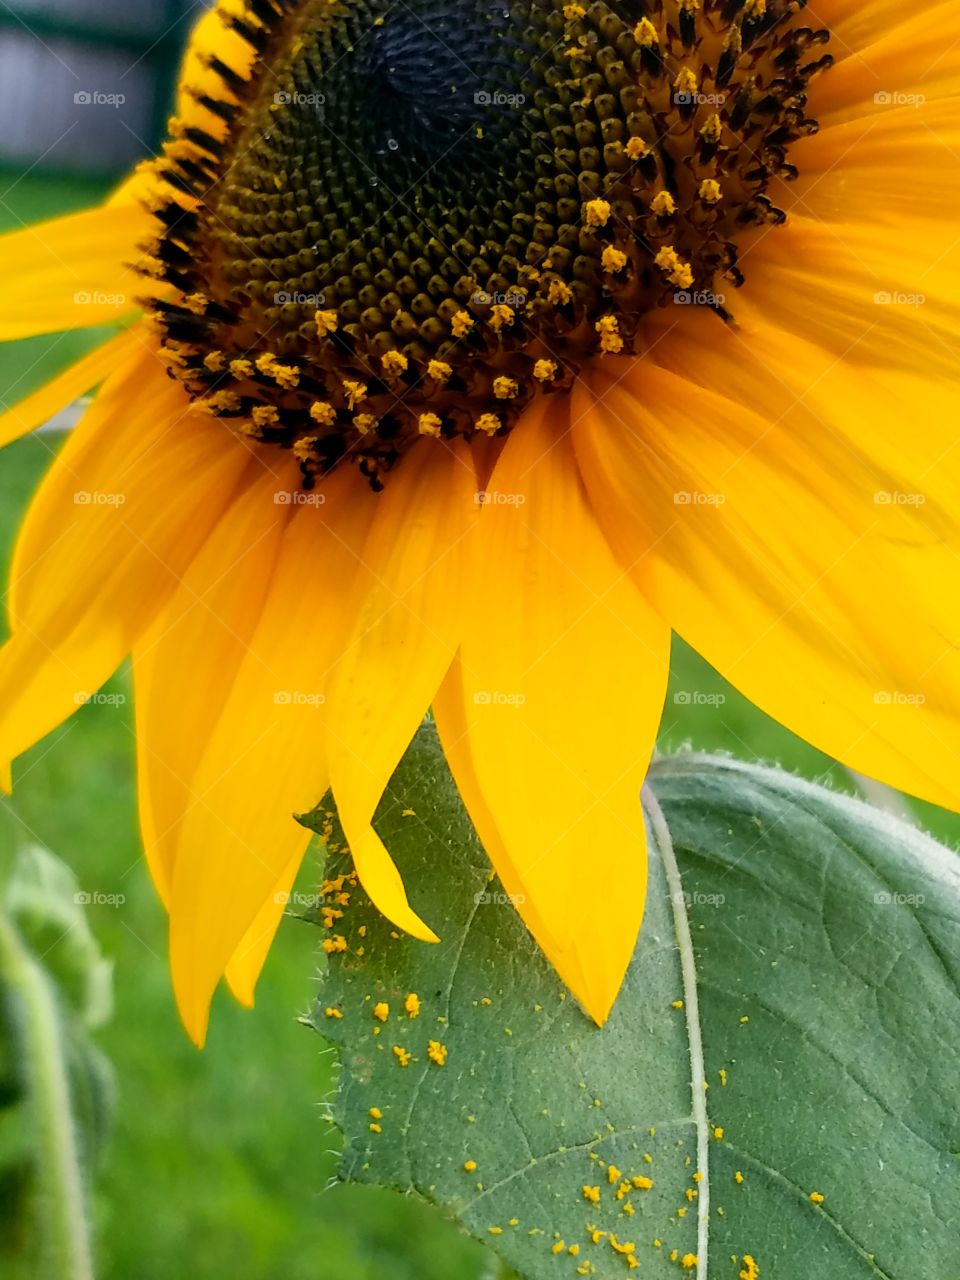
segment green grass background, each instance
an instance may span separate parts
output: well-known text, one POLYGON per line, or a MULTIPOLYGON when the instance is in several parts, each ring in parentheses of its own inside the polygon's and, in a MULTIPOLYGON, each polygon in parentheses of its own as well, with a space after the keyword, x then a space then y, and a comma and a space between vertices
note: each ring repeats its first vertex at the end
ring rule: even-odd
MULTIPOLYGON (((165 919, 139 856, 134 793, 134 739, 128 674, 120 671, 109 688, 128 697, 122 706, 89 705, 18 762, 15 796, 0 805, 0 860, 26 841, 46 845, 75 869, 84 890, 126 895, 122 907, 90 906, 92 927, 115 966, 115 1016, 97 1037, 118 1074, 116 1117, 112 1140, 96 1180, 96 1213, 101 1276, 108 1280, 146 1280, 284 1277, 295 1280, 481 1280, 488 1267, 487 1253, 425 1207, 387 1192, 333 1185, 338 1138, 323 1119, 321 1103, 333 1090, 336 1064, 318 1036, 295 1021, 311 1000, 316 932, 295 920, 285 920, 266 966, 254 1013, 243 1011, 224 995, 217 998, 208 1048, 198 1054, 183 1035, 174 1010, 165 958, 165 919)), ((850 787, 844 772, 744 701, 693 653, 678 642, 661 746, 726 750, 748 759, 778 760, 791 768, 850 787), (677 704, 673 695, 681 690, 723 694, 727 701, 718 707, 677 704)), ((10 446, 0 458, 0 554, 5 564, 21 513, 57 447, 57 436, 39 435, 10 446)), ((0 397, 13 404, 98 337, 89 332, 30 340, 0 349, 0 397)), ((0 224, 11 228, 88 203, 103 192, 95 185, 27 177, 0 182, 0 224)), ((920 816, 938 835, 957 837, 957 820, 926 808, 920 816)), ((313 856, 304 867, 303 885, 317 878, 313 856)))

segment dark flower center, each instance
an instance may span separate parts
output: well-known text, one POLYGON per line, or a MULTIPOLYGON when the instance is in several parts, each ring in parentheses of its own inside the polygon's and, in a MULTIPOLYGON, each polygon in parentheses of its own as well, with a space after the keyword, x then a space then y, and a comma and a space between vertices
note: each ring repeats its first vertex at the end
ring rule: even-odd
POLYGON ((223 144, 195 128, 176 128, 163 173, 177 193, 157 213, 163 224, 153 267, 175 291, 156 305, 170 367, 200 405, 258 439, 295 449, 307 484, 345 458, 358 462, 375 486, 414 439, 507 432, 534 396, 567 391, 585 359, 633 351, 640 319, 653 308, 675 303, 706 305, 728 322, 727 294, 742 283, 737 246, 746 231, 784 219, 766 193, 771 179, 797 176, 786 155, 791 142, 817 128, 806 112, 808 82, 830 63, 826 31, 803 25, 801 0, 400 0, 249 0, 246 17, 225 20, 258 51, 249 80, 212 59, 225 84, 224 99, 200 99, 230 124, 223 144))

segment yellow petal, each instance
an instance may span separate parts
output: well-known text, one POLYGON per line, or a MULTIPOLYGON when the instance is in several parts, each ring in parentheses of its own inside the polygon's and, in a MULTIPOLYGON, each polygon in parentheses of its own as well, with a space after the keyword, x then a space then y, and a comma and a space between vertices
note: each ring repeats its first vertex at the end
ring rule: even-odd
POLYGON ((357 617, 332 683, 328 720, 331 784, 339 815, 359 875, 374 903, 394 922, 425 941, 437 940, 410 907, 399 872, 370 824, 385 787, 423 717, 452 660, 461 636, 465 545, 478 512, 476 477, 469 448, 458 441, 444 448, 430 441, 411 451, 389 479, 363 551, 363 562, 351 610, 357 617))
POLYGON ((24 398, 0 417, 0 448, 8 444, 47 422, 53 415, 96 386, 138 349, 141 339, 136 330, 127 330, 96 348, 35 392, 24 398))
POLYGON ((950 432, 924 417, 905 433, 911 406, 897 397, 893 385, 835 363, 828 373, 801 344, 757 331, 750 345, 724 328, 709 356, 699 342, 686 349, 678 333, 672 357, 665 341, 657 358, 696 365, 700 379, 716 378, 716 390, 641 361, 618 383, 592 387, 603 400, 592 408, 583 391, 575 443, 591 495, 611 539, 665 618, 746 696, 820 749, 860 772, 937 803, 957 807, 960 746, 960 543, 956 515, 957 451, 941 450, 935 470, 925 465, 950 432), (777 406, 776 417, 755 411, 768 400, 777 406))
POLYGON ((0 652, 0 763, 5 765, 71 714, 117 667, 161 607, 217 519, 250 456, 220 424, 204 419, 183 420, 184 395, 152 357, 137 357, 105 384, 90 410, 55 459, 28 512, 17 543, 11 573, 11 638, 0 652))
MULTIPOLYGON (((599 528, 581 484, 569 439, 569 403, 546 400, 532 408, 511 435, 489 483, 495 499, 484 506, 473 542, 473 563, 467 585, 470 607, 461 650, 465 721, 475 782, 507 853, 504 880, 518 886, 518 909, 550 959, 586 1009, 600 1023, 607 1017, 632 954, 645 903, 646 853, 639 794, 656 735, 669 667, 669 632, 617 564, 599 528)), ((463 787, 468 800, 474 784, 463 787)))
POLYGON ((129 265, 142 257, 138 244, 153 233, 154 221, 139 205, 117 204, 75 213, 0 236, 0 342, 47 333, 114 322, 137 308, 136 298, 145 294, 144 281, 129 265))
POLYGON ((218 0, 199 19, 192 29, 180 72, 176 112, 184 122, 201 128, 219 138, 225 135, 228 127, 221 117, 203 107, 194 94, 206 95, 221 100, 233 101, 233 97, 220 77, 209 67, 208 60, 213 55, 241 76, 249 76, 256 61, 255 50, 224 24, 223 17, 229 15, 250 18, 246 0, 218 0))
POLYGON ((187 1030, 199 1045, 205 1038, 210 1000, 217 983, 291 863, 304 853, 310 834, 292 816, 312 808, 328 789, 323 727, 329 668, 342 645, 347 624, 343 608, 358 568, 360 552, 377 499, 355 468, 336 471, 312 497, 321 505, 298 505, 285 532, 261 616, 192 779, 190 803, 182 817, 174 860, 170 931, 171 964, 179 1008, 187 1030))
POLYGON ((276 502, 277 495, 291 492, 298 482, 296 466, 289 463, 279 477, 266 466, 257 466, 248 488, 236 496, 189 567, 166 607, 133 650, 133 665, 138 746, 139 806, 144 850, 160 897, 169 905, 180 822, 192 799, 191 785, 206 743, 230 694, 239 667, 246 654, 267 596, 292 505, 276 502))

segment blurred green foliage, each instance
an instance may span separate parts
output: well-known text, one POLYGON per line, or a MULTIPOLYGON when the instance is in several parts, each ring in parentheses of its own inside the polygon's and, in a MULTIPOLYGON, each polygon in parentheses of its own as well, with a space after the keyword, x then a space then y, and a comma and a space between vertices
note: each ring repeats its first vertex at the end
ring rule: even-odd
MULTIPOLYGON (((114 1130, 96 1185, 95 1213, 102 1280, 164 1280, 187 1273, 194 1280, 219 1280, 232 1273, 245 1279, 330 1280, 482 1280, 491 1264, 484 1251, 414 1200, 364 1187, 332 1186, 340 1137, 327 1126, 322 1105, 335 1086, 335 1059, 316 1035, 295 1021, 313 994, 315 930, 295 920, 285 921, 265 969, 254 1013, 243 1011, 222 994, 215 1003, 209 1047, 198 1054, 176 1020, 166 963, 164 917, 139 854, 135 807, 135 738, 128 672, 120 672, 109 688, 126 702, 90 704, 17 763, 15 797, 0 804, 0 858, 27 844, 45 844, 73 868, 84 891, 124 897, 122 903, 86 907, 95 937, 115 965, 115 1015, 97 1038, 116 1071, 117 1094, 114 1130)), ((852 787, 844 773, 737 695, 694 654, 678 642, 662 734, 665 750, 685 744, 768 760, 852 787), (721 696, 725 701, 684 700, 691 693, 721 696)), ((3 570, 23 509, 57 448, 57 437, 40 434, 9 447, 0 460, 0 557, 3 570)), ((92 344, 97 336, 87 333, 29 340, 0 350, 0 395, 11 404, 92 344)), ((101 193, 97 188, 49 179, 0 180, 0 224, 10 229, 88 203, 101 193)), ((957 820, 934 811, 923 812, 935 835, 957 837, 957 820)), ((300 882, 307 889, 317 880, 317 859, 309 857, 300 882)))

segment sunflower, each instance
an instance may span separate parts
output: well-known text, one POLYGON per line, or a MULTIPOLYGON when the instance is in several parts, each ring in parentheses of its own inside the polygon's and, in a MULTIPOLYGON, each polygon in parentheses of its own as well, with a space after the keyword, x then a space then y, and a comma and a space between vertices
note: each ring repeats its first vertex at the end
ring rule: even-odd
POLYGON ((960 617, 956 405, 960 332, 960 8, 952 1, 913 8, 885 0, 406 0, 222 0, 194 29, 167 144, 102 207, 15 232, 0 241, 3 339, 117 321, 117 335, 0 420, 5 444, 94 386, 100 390, 52 465, 25 518, 12 567, 10 638, 0 653, 0 758, 4 770, 133 655, 143 848, 170 921, 170 964, 182 1019, 199 1043, 220 977, 248 1004, 309 837, 293 818, 332 790, 363 886, 392 922, 427 941, 444 922, 420 920, 371 821, 395 767, 431 705, 448 761, 486 849, 530 930, 588 1013, 601 1023, 610 1011, 641 925, 646 850, 638 797, 663 707, 672 626, 752 701, 846 765, 933 802, 956 807, 960 617))

